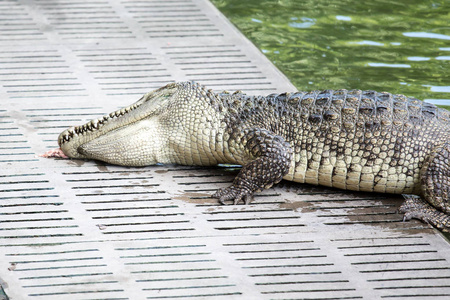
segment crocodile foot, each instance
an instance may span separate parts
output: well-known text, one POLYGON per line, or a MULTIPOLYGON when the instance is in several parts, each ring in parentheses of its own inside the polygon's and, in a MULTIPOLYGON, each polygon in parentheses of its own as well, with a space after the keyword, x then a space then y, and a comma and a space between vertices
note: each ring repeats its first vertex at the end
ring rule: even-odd
POLYGON ((242 168, 230 187, 224 188, 217 191, 212 197, 218 198, 221 204, 225 204, 225 201, 232 200, 235 205, 242 201, 248 205, 253 199, 253 193, 261 191, 269 188, 273 185, 281 181, 283 177, 288 173, 292 156, 292 150, 289 143, 286 142, 283 137, 277 135, 267 130, 259 128, 249 128, 236 133, 234 140, 239 141, 236 143, 244 143, 247 162, 242 168))
POLYGON ((211 197, 218 198, 220 203, 224 205, 227 205, 226 201, 231 200, 233 200, 233 204, 235 205, 242 201, 247 205, 253 201, 253 193, 244 189, 240 189, 233 186, 228 187, 220 189, 215 193, 211 197))
POLYGON ((418 219, 439 229, 446 232, 450 232, 450 216, 444 213, 439 211, 428 203, 418 196, 412 195, 404 195, 405 200, 399 209, 399 212, 404 213, 403 221, 409 220, 413 218, 418 219))

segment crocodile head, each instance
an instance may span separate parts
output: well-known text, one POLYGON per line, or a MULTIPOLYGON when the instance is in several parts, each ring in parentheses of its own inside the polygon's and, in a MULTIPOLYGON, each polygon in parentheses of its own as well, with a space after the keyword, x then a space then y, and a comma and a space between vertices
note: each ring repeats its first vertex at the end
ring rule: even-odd
POLYGON ((59 135, 58 142, 64 154, 71 158, 90 159, 96 159, 115 164, 133 166, 142 166, 170 162, 167 156, 165 143, 167 139, 163 138, 163 129, 160 125, 160 120, 169 109, 180 99, 180 94, 187 89, 180 87, 191 83, 172 83, 146 94, 136 103, 89 122, 83 125, 69 128, 59 135))

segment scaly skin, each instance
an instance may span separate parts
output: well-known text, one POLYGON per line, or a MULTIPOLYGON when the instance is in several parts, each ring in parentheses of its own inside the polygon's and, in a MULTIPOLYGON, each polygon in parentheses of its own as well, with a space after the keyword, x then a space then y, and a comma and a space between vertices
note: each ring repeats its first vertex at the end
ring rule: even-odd
POLYGON ((407 219, 413 217, 423 220, 443 230, 450 230, 450 113, 433 105, 400 95, 370 91, 350 90, 300 92, 263 96, 250 96, 237 92, 233 94, 224 93, 216 94, 195 83, 188 82, 171 84, 147 94, 133 105, 78 127, 73 127, 60 134, 59 143, 64 154, 71 158, 96 159, 115 164, 133 166, 141 166, 163 163, 210 166, 222 163, 240 164, 244 166, 230 187, 217 191, 214 195, 222 203, 231 199, 235 204, 243 201, 249 204, 255 192, 269 187, 283 179, 340 188, 349 190, 420 195, 427 202, 409 201, 401 207, 407 219))

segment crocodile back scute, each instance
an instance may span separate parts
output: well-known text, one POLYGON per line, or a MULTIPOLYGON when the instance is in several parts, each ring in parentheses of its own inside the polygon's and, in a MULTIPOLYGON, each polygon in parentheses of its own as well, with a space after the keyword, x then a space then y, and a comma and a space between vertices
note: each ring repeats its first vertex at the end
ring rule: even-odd
POLYGON ((421 165, 432 149, 450 139, 450 120, 448 111, 414 98, 383 92, 340 89, 342 90, 330 90, 273 94, 263 97, 248 96, 239 92, 226 96, 227 118, 230 132, 238 128, 259 127, 269 130, 282 137, 290 143, 294 154, 290 172, 285 179, 301 182, 331 186, 353 190, 388 192, 397 193, 421 193, 418 183, 421 165))

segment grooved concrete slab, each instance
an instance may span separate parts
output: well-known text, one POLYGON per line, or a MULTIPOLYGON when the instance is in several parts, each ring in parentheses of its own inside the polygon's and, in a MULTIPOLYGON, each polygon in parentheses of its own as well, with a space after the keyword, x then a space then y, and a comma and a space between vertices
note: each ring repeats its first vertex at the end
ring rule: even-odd
POLYGON ((67 1, 63 0, 7 0, 0 2, 0 164, 0 285, 10 299, 249 299, 422 299, 450 297, 450 246, 436 231, 418 221, 402 222, 402 216, 395 213, 402 197, 349 192, 286 182, 257 195, 255 203, 247 206, 221 206, 209 196, 216 189, 230 184, 237 170, 230 168, 197 168, 174 166, 127 168, 89 161, 43 159, 36 156, 55 146, 58 134, 67 127, 79 124, 131 103, 148 91, 172 81, 196 80, 214 89, 244 90, 248 93, 261 94, 296 90, 209 2, 202 0, 170 0, 166 1, 112 0, 67 1))

